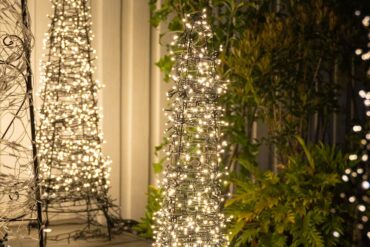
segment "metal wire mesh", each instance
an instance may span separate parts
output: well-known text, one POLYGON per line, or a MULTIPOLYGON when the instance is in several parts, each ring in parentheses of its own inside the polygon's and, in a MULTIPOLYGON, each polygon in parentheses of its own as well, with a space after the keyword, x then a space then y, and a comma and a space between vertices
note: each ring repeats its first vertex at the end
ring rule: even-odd
POLYGON ((21 1, 19 0, 2 0, 0 3, 0 239, 6 236, 19 235, 19 231, 23 221, 32 219, 32 212, 35 206, 34 185, 32 142, 32 138, 30 125, 29 104, 30 91, 28 93, 26 81, 29 74, 29 66, 26 51, 30 51, 31 47, 32 35, 30 31, 24 24, 21 1), (15 227, 9 227, 11 222, 18 222, 15 227))

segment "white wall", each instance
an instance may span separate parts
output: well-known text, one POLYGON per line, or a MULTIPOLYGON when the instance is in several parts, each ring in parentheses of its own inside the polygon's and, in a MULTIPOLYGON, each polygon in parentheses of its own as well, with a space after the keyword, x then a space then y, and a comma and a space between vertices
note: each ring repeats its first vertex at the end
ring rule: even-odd
MULTIPOLYGON (((172 40, 172 36, 167 34, 160 39, 160 34, 166 33, 167 29, 167 23, 162 23, 158 28, 151 28, 151 41, 150 54, 151 58, 150 75, 150 130, 150 163, 152 164, 159 161, 164 154, 160 152, 159 157, 154 155, 154 148, 162 143, 163 139, 163 133, 165 126, 166 118, 163 111, 167 104, 167 100, 165 95, 168 90, 172 87, 172 83, 164 83, 163 76, 159 68, 155 64, 162 56, 166 54, 166 50, 165 45, 158 45, 168 43, 172 40)), ((150 184, 157 184, 158 176, 154 174, 153 167, 151 164, 150 169, 150 184)), ((162 1, 158 0, 157 7, 159 8, 162 1)))
MULTIPOLYGON (((96 78, 106 85, 101 95, 101 101, 104 117, 102 124, 105 138, 104 153, 112 158, 111 189, 111 195, 121 207, 121 213, 123 217, 137 220, 144 215, 147 187, 152 178, 151 171, 151 164, 155 159, 153 154, 154 146, 159 144, 162 140, 163 114, 161 110, 164 104, 165 87, 158 69, 153 65, 165 51, 158 44, 158 30, 150 29, 148 0, 91 0, 93 20, 93 30, 95 35, 94 44, 98 54, 96 78)), ((51 14, 51 5, 49 0, 29 0, 29 7, 32 20, 32 28, 35 38, 35 44, 33 52, 33 67, 36 91, 38 87, 39 75, 38 66, 41 59, 44 33, 46 32, 49 21, 46 15, 51 14)), ((35 101, 39 104, 39 100, 35 101)))
POLYGON ((122 75, 121 92, 121 109, 122 116, 121 120, 122 136, 121 148, 122 160, 121 181, 122 189, 121 193, 122 209, 123 216, 131 216, 131 218, 137 219, 143 215, 143 209, 146 203, 145 191, 146 192, 149 179, 149 65, 150 57, 149 50, 150 44, 149 10, 147 5, 147 1, 138 0, 124 0, 122 3, 122 17, 121 21, 122 29, 121 37, 122 41, 121 66, 122 75))

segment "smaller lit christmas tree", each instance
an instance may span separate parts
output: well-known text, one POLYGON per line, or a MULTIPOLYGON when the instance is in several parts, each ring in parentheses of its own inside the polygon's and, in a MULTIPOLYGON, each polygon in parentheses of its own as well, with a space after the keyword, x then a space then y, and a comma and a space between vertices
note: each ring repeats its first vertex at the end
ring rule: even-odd
POLYGON ((46 36, 45 45, 47 50, 42 69, 42 76, 40 120, 37 142, 39 149, 38 155, 40 162, 40 178, 44 208, 49 221, 49 213, 74 213, 86 220, 88 228, 95 225, 99 213, 105 215, 109 235, 112 219, 108 212, 112 204, 108 197, 110 165, 110 160, 105 157, 102 152, 103 137, 99 121, 98 93, 101 86, 93 77, 94 69, 93 63, 95 50, 91 46, 92 37, 90 8, 87 0, 51 0, 54 11, 51 21, 50 29, 46 36))
POLYGON ((183 19, 184 31, 179 36, 175 36, 170 53, 174 62, 171 75, 174 85, 167 95, 172 104, 166 111, 169 126, 166 131, 168 146, 167 156, 168 160, 161 186, 164 192, 160 210, 156 213, 155 218, 156 223, 154 231, 155 239, 154 247, 162 247, 182 246, 191 247, 215 247, 224 246, 228 242, 225 233, 225 217, 221 211, 224 199, 222 193, 223 173, 220 167, 222 153, 226 143, 222 141, 221 127, 226 124, 221 120, 224 110, 218 103, 219 96, 225 92, 226 86, 217 74, 216 70, 221 61, 217 57, 217 53, 212 46, 212 40, 213 34, 210 26, 207 22, 207 16, 205 11, 192 15, 188 15, 183 19))

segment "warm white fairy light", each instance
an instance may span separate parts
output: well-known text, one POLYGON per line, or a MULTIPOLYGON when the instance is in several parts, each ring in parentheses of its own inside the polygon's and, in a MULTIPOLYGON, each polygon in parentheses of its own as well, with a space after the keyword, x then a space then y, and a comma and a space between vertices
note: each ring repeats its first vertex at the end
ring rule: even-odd
MULTIPOLYGON (((353 131, 362 137, 359 143, 362 148, 357 152, 349 155, 349 160, 354 161, 358 161, 358 167, 354 173, 357 175, 346 181, 342 176, 343 181, 355 184, 357 188, 353 190, 350 195, 347 195, 351 203, 355 203, 357 211, 361 219, 357 222, 357 228, 360 230, 366 229, 366 234, 369 239, 370 237, 370 226, 368 222, 370 199, 369 195, 370 183, 370 170, 368 158, 370 147, 370 132, 369 128, 370 106, 370 91, 360 90, 359 95, 363 100, 367 118, 364 126, 358 125, 353 126, 353 131)), ((355 52, 356 55, 360 56, 362 60, 366 61, 370 59, 370 50, 357 49, 355 52)), ((362 19, 363 26, 369 30, 370 22, 370 16, 364 16, 362 19)), ((361 16, 361 11, 357 10, 354 15, 361 16)), ((370 76, 370 68, 368 71, 368 76, 370 76)), ((370 32, 368 37, 370 41, 370 32)))
MULTIPOLYGON (((369 41, 368 43, 368 48, 367 47, 366 50, 361 49, 357 49, 355 50, 355 54, 361 57, 362 60, 367 61, 370 59, 370 50, 368 49, 369 47, 370 41, 370 32, 368 36, 369 41)), ((369 28, 370 24, 370 16, 367 15, 362 18, 362 23, 365 28, 369 28)), ((370 98, 369 98, 365 101, 365 105, 368 106, 370 105, 370 98)), ((357 10, 354 15, 361 16, 361 11, 357 10)), ((367 111, 367 116, 370 116, 370 111, 367 111)), ((370 69, 368 69, 368 74, 370 77, 370 69)), ((362 98, 361 91, 360 93, 360 94, 362 98)))
MULTIPOLYGON (((362 238, 361 235, 366 235, 370 240, 370 226, 368 221, 370 201, 369 193, 370 185, 370 170, 368 158, 370 147, 370 132, 369 128, 370 106, 370 92, 364 90, 360 90, 358 95, 362 98, 366 115, 365 118, 364 125, 357 124, 352 127, 352 132, 360 138, 358 145, 359 148, 348 156, 349 161, 356 163, 354 167, 345 169, 344 173, 341 177, 343 181, 349 185, 347 193, 340 193, 340 197, 346 200, 356 212, 357 217, 355 224, 357 229, 361 232, 359 238, 362 238)), ((360 49, 355 49, 355 54, 361 57, 361 59, 365 61, 370 59, 370 52, 366 47, 366 50, 360 49)), ((369 16, 362 17, 362 23, 365 28, 369 28, 370 20, 369 16)), ((361 16, 361 11, 358 10, 354 12, 356 16, 361 16)), ((368 76, 370 76, 370 70, 368 70, 368 76)), ((339 237, 339 233, 338 235, 334 237, 339 237)), ((368 36, 370 40, 370 35, 368 35, 368 36)))
MULTIPOLYGON (((370 169, 368 161, 368 154, 370 147, 370 142, 369 138, 370 134, 368 126, 369 123, 368 120, 365 126, 358 125, 354 125, 352 129, 356 134, 363 136, 363 138, 359 141, 360 149, 358 152, 350 154, 348 158, 350 161, 359 162, 356 168, 347 168, 342 176, 342 181, 347 183, 351 183, 352 186, 356 186, 356 188, 352 190, 346 195, 343 193, 340 194, 341 198, 347 198, 349 203, 354 204, 358 214, 360 218, 356 225, 357 229, 361 230, 369 229, 368 222, 368 213, 370 201, 370 197, 368 196, 368 192, 370 188, 370 179, 369 175, 370 173, 370 169)), ((363 90, 359 91, 359 95, 363 100, 366 112, 370 111, 369 110, 369 105, 367 104, 367 100, 370 99, 370 93, 363 90)), ((370 232, 364 232, 370 237, 370 232)))
POLYGON ((228 245, 227 237, 224 233, 225 227, 225 217, 221 211, 224 198, 222 194, 223 173, 220 168, 221 156, 227 143, 222 141, 221 129, 225 124, 221 119, 224 109, 217 104, 218 97, 226 91, 226 85, 217 74, 216 67, 220 62, 211 42, 213 34, 207 22, 206 10, 194 15, 188 15, 183 20, 185 30, 181 35, 175 36, 170 53, 175 64, 172 70, 171 77, 175 85, 167 94, 171 103, 169 109, 165 111, 168 118, 166 134, 169 143, 167 155, 168 162, 161 185, 164 192, 164 198, 159 212, 155 215, 156 225, 154 230, 155 240, 154 247, 215 247, 228 245))
POLYGON ((92 62, 95 58, 91 55, 95 52, 91 45, 92 36, 90 8, 85 0, 51 0, 54 13, 50 18, 51 22, 50 29, 46 36, 44 43, 46 49, 44 59, 43 58, 40 96, 42 100, 42 106, 40 110, 40 124, 38 130, 37 143, 39 148, 40 172, 43 199, 47 201, 75 201, 106 194, 109 186, 110 161, 102 155, 103 136, 99 124, 98 92, 101 87, 98 81, 93 80, 94 68, 92 62))

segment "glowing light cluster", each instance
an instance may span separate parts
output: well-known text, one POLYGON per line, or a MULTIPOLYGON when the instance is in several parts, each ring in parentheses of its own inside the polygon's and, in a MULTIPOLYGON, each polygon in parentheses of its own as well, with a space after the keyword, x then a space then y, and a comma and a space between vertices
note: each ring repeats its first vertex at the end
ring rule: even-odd
POLYGON ((165 114, 168 118, 166 134, 168 144, 167 158, 168 162, 161 183, 164 198, 161 204, 161 208, 155 215, 156 224, 154 228, 155 242, 152 246, 159 247, 173 247, 177 246, 194 247, 210 247, 223 246, 228 244, 227 238, 224 233, 226 220, 221 210, 224 199, 222 191, 223 178, 224 172, 220 169, 221 156, 227 143, 222 138, 221 128, 227 124, 221 120, 224 110, 217 102, 220 95, 226 92, 226 84, 220 78, 216 70, 221 61, 217 57, 217 53, 212 46, 212 31, 207 19, 206 11, 192 15, 187 15, 183 20, 184 32, 175 36, 171 46, 170 56, 174 63, 171 75, 174 85, 167 95, 170 102, 169 108, 165 110, 165 114))
MULTIPOLYGON (((369 222, 370 202, 369 192, 370 184, 370 169, 369 164, 370 136, 369 121, 367 121, 366 126, 354 125, 352 129, 354 133, 361 137, 359 143, 360 148, 357 152, 350 154, 348 159, 353 162, 358 162, 357 165, 351 168, 347 168, 341 178, 345 183, 349 183, 353 189, 348 193, 341 193, 340 196, 351 204, 356 209, 359 219, 355 226, 361 231, 366 231, 365 233, 370 240, 370 220, 369 222)), ((367 119, 370 117, 370 92, 366 92, 362 90, 358 93, 363 100, 366 110, 367 119)))
MULTIPOLYGON (((370 50, 368 49, 362 50, 364 49, 359 48, 355 50, 355 54, 361 57, 362 60, 366 61, 370 60, 370 50)), ((370 28, 370 16, 367 15, 362 18, 362 25, 366 28, 370 28)), ((361 16, 361 11, 358 10, 354 12, 356 16, 361 16)), ((370 47, 370 32, 368 36, 369 41, 368 43, 368 47, 370 47)), ((370 77, 370 69, 368 69, 368 74, 370 77)))
MULTIPOLYGON (((90 8, 85 0, 51 0, 54 14, 51 18, 50 28, 43 43, 47 50, 43 58, 40 96, 42 100, 42 106, 40 110, 40 124, 38 130, 37 143, 39 148, 40 172, 43 199, 46 203, 75 202, 86 201, 90 203, 93 198, 105 197, 109 186, 110 160, 103 156, 102 151, 103 136, 99 123, 100 118, 98 104, 98 92, 101 87, 98 81, 93 80, 94 67, 92 63, 95 51, 91 45, 92 36, 90 8)), ((71 210, 71 204, 67 209, 60 210, 71 210)))
MULTIPOLYGON (((363 125, 357 124, 352 127, 352 131, 359 137, 358 150, 350 154, 348 158, 351 162, 356 162, 356 165, 345 170, 341 177, 342 181, 349 185, 351 189, 347 193, 342 192, 339 196, 353 206, 359 219, 355 222, 357 230, 363 235, 370 239, 370 199, 369 194, 370 190, 370 172, 369 161, 370 139, 370 123, 369 119, 370 115, 370 92, 362 89, 359 94, 363 101, 364 107, 366 113, 365 120, 363 125)), ((370 59, 370 50, 356 49, 355 54, 361 57, 364 62, 370 59)), ((368 31, 370 26, 370 16, 364 16, 362 20, 363 25, 368 31)), ((361 11, 358 10, 354 12, 356 16, 361 16, 361 11)), ((370 69, 368 69, 367 75, 370 76, 370 69)), ((370 32, 368 36, 370 42, 370 34, 370 32)), ((357 236, 360 238, 363 236, 357 236)))

